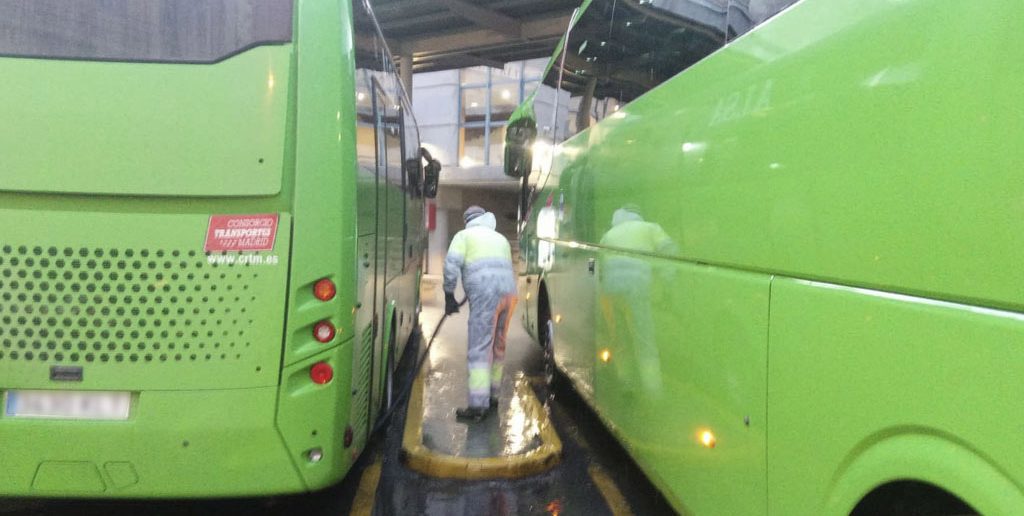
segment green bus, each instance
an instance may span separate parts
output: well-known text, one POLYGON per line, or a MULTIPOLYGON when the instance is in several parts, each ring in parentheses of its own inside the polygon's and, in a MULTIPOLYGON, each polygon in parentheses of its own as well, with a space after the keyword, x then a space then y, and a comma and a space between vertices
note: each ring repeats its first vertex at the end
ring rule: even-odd
POLYGON ((784 515, 1024 513, 1024 452, 1016 441, 1024 425, 1015 394, 1024 371, 1024 180, 1024 98, 1020 91, 1024 37, 1011 21, 1024 18, 1020 1, 936 2, 921 0, 587 0, 555 55, 544 86, 514 113, 506 138, 506 174, 523 177, 522 276, 526 326, 569 381, 681 514, 784 515))
POLYGON ((239 0, 122 2, 41 0, 0 3, 0 73, 5 79, 0 108, 0 382, 4 409, 0 413, 0 495, 63 497, 210 497, 305 492, 338 482, 365 446, 372 424, 390 403, 393 367, 417 326, 419 278, 427 234, 423 222, 424 199, 436 192, 438 165, 421 151, 410 104, 368 4, 348 1, 239 0), (375 29, 355 33, 356 19, 375 29))

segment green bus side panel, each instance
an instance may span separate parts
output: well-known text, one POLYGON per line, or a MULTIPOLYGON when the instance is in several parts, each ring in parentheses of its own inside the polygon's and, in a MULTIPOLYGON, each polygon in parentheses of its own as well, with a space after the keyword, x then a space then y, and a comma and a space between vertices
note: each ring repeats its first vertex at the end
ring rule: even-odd
POLYGON ((1 59, 4 78, 4 95, 0 96, 0 118, 15 122, 0 125, 0 190, 124 195, 223 196, 271 195, 280 192, 283 172, 285 126, 291 45, 258 47, 213 65, 153 64, 19 59, 1 59))
POLYGON ((299 491, 304 488, 273 424, 278 389, 274 386, 252 389, 185 391, 146 391, 137 396, 132 406, 133 416, 127 421, 90 421, 22 420, 0 417, 0 439, 3 443, 3 466, 0 470, 0 495, 71 497, 158 497, 225 496, 299 491))
POLYGON ((775 279, 771 295, 768 407, 770 422, 768 429, 769 498, 771 514, 845 514, 868 489, 887 481, 912 478, 936 484, 963 498, 984 514, 1017 514, 1023 512, 1024 453, 1017 437, 1024 426, 1018 395, 1024 363, 1024 315, 873 291, 786 279, 775 279), (856 468, 862 457, 869 457, 877 450, 885 450, 871 468, 856 468), (825 509, 827 500, 835 498, 849 502, 825 509), (942 442, 941 446, 927 447, 924 439, 942 442), (849 480, 857 489, 843 491, 849 480), (921 448, 941 450, 923 454, 921 448))
POLYGON ((562 239, 594 243, 614 211, 629 202, 638 206, 646 219, 661 223, 679 246, 677 256, 691 260, 1011 309, 1023 307, 1024 268, 1015 266, 1024 256, 1023 220, 1024 108, 1020 91, 1024 70, 1015 56, 1024 52, 1024 34, 1006 20, 1024 18, 1024 3, 1014 0, 961 3, 805 0, 627 106, 563 147, 562 157, 588 166, 587 177, 569 178, 556 166, 555 185, 566 193, 562 239))
POLYGON ((0 245, 0 388, 57 388, 126 390, 238 388, 277 385, 281 353, 291 217, 281 213, 273 251, 204 255, 203 248, 210 215, 200 214, 139 214, 0 210, 0 224, 4 229, 0 245), (52 365, 74 365, 84 367, 82 382, 52 382, 49 378, 52 365), (234 265, 211 263, 211 259, 236 259, 234 265))
MULTIPOLYGON (((385 254, 387 272, 385 281, 389 282, 398 276, 404 273, 404 266, 407 253, 405 246, 405 228, 407 223, 405 217, 405 210, 412 207, 406 205, 407 199, 405 193, 401 188, 400 184, 390 183, 386 185, 382 184, 382 190, 386 204, 379 205, 385 212, 380 213, 384 216, 380 230, 381 236, 386 231, 386 238, 382 243, 382 250, 385 254)), ((389 167, 398 166, 389 163, 389 167)), ((401 174, 401 168, 397 171, 401 174)))
POLYGON ((550 271, 546 274, 545 279, 550 297, 552 319, 555 323, 553 333, 554 344, 553 348, 555 361, 581 395, 592 404, 594 388, 594 369, 597 358, 595 335, 597 302, 595 278, 587 273, 587 259, 594 256, 591 251, 567 246, 558 246, 554 251, 555 258, 550 271))
POLYGON ((571 346, 570 378, 577 379, 571 365, 589 361, 593 368, 592 405, 679 512, 699 514, 764 514, 766 494, 765 476, 766 394, 769 277, 614 252, 580 250, 579 258, 562 265, 583 272, 574 276, 576 290, 554 280, 547 284, 560 309, 570 308, 555 327, 556 354, 571 346), (593 314, 592 336, 593 348, 562 329, 591 310, 593 314), (710 432, 717 441, 712 449, 701 444, 702 433, 710 432), (595 274, 588 273, 589 260, 594 259, 595 274))
POLYGON ((314 355, 307 360, 286 368, 283 373, 277 420, 278 427, 289 449, 289 453, 304 481, 306 490, 311 491, 326 487, 341 480, 355 461, 362 447, 355 444, 349 448, 343 447, 346 428, 353 420, 350 409, 359 397, 352 395, 353 353, 353 340, 314 355), (324 385, 316 385, 311 381, 309 373, 311 367, 317 362, 324 362, 333 366, 334 380, 324 385), (319 448, 323 453, 322 459, 314 463, 309 460, 308 451, 319 448))
MULTIPOLYGON (((396 326, 396 351, 395 361, 396 365, 404 352, 414 328, 417 324, 416 317, 417 305, 419 301, 418 289, 419 283, 419 260, 407 265, 405 272, 390 284, 391 298, 396 301, 394 319, 396 326)), ((415 252, 414 256, 422 256, 420 252, 415 252)))

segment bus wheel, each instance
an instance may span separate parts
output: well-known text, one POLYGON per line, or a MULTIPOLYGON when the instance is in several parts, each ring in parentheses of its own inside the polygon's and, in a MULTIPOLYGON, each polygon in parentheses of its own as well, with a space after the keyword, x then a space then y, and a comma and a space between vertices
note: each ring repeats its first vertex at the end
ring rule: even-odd
POLYGON ((555 380, 556 370, 554 359, 553 346, 553 342, 554 324, 552 320, 548 319, 545 324, 542 340, 542 350, 543 356, 544 378, 545 383, 550 389, 553 385, 555 380))

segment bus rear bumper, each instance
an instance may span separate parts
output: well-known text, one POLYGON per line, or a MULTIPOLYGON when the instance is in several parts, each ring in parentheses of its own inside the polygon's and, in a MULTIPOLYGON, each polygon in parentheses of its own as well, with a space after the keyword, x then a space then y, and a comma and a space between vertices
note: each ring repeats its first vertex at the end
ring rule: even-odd
POLYGON ((0 472, 0 496, 148 498, 157 497, 218 497, 303 491, 307 489, 275 424, 279 387, 271 386, 248 389, 187 391, 143 391, 134 399, 131 416, 125 421, 91 421, 0 417, 0 442, 4 442, 0 472))

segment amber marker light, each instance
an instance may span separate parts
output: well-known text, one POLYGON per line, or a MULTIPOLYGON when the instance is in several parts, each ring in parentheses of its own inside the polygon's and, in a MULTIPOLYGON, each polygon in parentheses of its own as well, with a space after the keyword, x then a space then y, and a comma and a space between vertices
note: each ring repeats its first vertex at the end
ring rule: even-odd
POLYGON ((336 331, 332 323, 326 320, 324 320, 319 322, 314 326, 313 331, 314 338, 321 343, 328 343, 335 337, 336 331))
POLYGON ((333 378, 333 369, 327 362, 320 362, 313 365, 310 370, 310 378, 315 384, 322 385, 330 382, 333 378))
POLYGON ((316 298, 322 301, 328 301, 334 298, 336 294, 336 285, 329 279, 325 278, 316 282, 313 288, 313 291, 316 298))
POLYGON ((599 356, 601 360, 601 361, 606 363, 610 361, 611 357, 611 353, 610 350, 606 349, 602 350, 599 356))
POLYGON ((716 438, 712 432, 708 430, 704 430, 699 433, 699 440, 701 444, 707 448, 714 448, 717 442, 716 438))
POLYGON ((556 324, 560 324, 562 317, 560 314, 556 314, 554 318, 554 320, 556 324))

